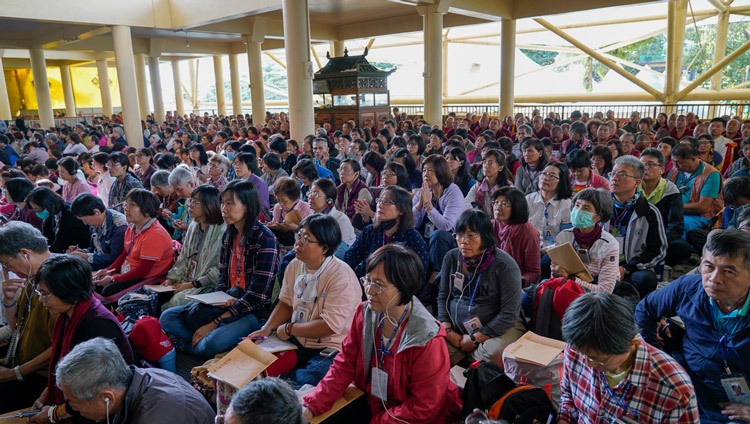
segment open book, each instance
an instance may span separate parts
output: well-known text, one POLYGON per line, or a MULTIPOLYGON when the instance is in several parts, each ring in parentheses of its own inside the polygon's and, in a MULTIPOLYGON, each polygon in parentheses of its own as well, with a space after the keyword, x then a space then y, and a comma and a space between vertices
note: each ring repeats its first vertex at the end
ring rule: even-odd
POLYGON ((209 293, 196 295, 189 295, 185 297, 188 300, 192 300, 200 302, 206 304, 214 306, 224 306, 229 299, 236 299, 225 292, 219 291, 209 293))
POLYGON ((578 254, 570 243, 567 243, 560 246, 553 247, 548 249, 546 253, 550 256, 551 261, 561 266, 571 274, 575 275, 583 281, 588 283, 594 281, 594 279, 586 267, 578 254))
POLYGON ((245 339, 236 347, 225 356, 218 361, 208 367, 208 375, 213 378, 224 382, 238 389, 242 388, 248 383, 254 379, 277 359, 274 355, 261 348, 249 339, 245 339))
POLYGON ((158 293, 170 292, 174 292, 175 290, 175 286, 169 285, 171 286, 162 286, 161 284, 157 284, 155 285, 145 285, 144 288, 151 291, 158 293))
POLYGON ((547 367, 564 349, 566 344, 564 342, 544 337, 529 331, 524 334, 520 339, 510 345, 505 349, 504 354, 512 356, 516 361, 529 363, 547 367))
POLYGON ((274 333, 259 343, 258 342, 257 346, 270 353, 282 352, 283 351, 296 350, 299 348, 291 342, 280 340, 274 333))

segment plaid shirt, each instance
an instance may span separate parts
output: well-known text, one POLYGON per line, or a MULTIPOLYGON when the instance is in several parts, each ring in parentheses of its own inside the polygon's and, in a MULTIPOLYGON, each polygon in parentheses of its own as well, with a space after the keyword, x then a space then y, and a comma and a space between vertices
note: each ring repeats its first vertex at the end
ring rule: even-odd
MULTIPOLYGON (((279 248, 278 243, 274 235, 268 228, 256 221, 244 241, 245 258, 244 265, 246 281, 246 292, 229 310, 233 316, 243 316, 249 313, 254 313, 260 318, 265 319, 271 307, 271 299, 275 278, 279 268, 279 248)), ((227 291, 231 286, 229 275, 230 262, 233 258, 232 243, 226 232, 222 239, 222 246, 220 252, 219 280, 215 291, 227 291)))
POLYGON ((124 209, 123 206, 116 206, 120 203, 124 201, 129 191, 134 188, 143 188, 141 181, 128 171, 121 185, 117 178, 112 185, 109 197, 109 203, 111 208, 117 212, 124 213, 124 209))
POLYGON ((648 344, 638 335, 638 348, 632 369, 624 379, 611 390, 618 399, 614 399, 605 386, 608 384, 601 373, 588 366, 584 357, 568 345, 565 350, 564 367, 561 378, 561 388, 560 419, 572 423, 604 423, 615 422, 614 417, 622 417, 640 423, 700 423, 696 396, 688 374, 670 356, 648 344), (620 398, 627 406, 626 413, 618 402, 620 398))

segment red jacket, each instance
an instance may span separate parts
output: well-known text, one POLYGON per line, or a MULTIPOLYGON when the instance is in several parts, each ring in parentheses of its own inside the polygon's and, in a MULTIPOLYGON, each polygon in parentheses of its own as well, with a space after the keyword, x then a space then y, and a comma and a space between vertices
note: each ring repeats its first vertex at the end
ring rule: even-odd
POLYGON ((399 340, 395 341, 391 348, 395 356, 386 360, 384 368, 388 371, 388 413, 383 408, 383 402, 370 393, 371 368, 375 364, 373 344, 378 314, 370 310, 367 301, 360 304, 356 312, 349 332, 342 345, 341 353, 337 355, 327 374, 310 395, 304 397, 304 403, 316 416, 329 410, 335 401, 340 398, 351 382, 366 393, 372 417, 370 424, 399 424, 389 414, 412 424, 423 423, 455 423, 459 418, 461 407, 458 397, 458 387, 449 379, 450 363, 445 340, 446 332, 417 299, 413 298, 411 315, 403 325, 399 340))

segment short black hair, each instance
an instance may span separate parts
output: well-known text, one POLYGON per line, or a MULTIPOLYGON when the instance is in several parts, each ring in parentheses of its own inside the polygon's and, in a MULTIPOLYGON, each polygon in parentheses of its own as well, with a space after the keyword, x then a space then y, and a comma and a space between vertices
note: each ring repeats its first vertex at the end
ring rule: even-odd
POLYGON ((384 156, 380 153, 372 151, 368 151, 362 158, 362 165, 369 165, 373 168, 378 172, 382 172, 386 164, 386 160, 384 156))
POLYGON ((49 212, 53 215, 62 211, 65 207, 65 203, 62 197, 47 187, 37 187, 30 192, 25 199, 28 207, 31 208, 30 204, 32 202, 44 210, 49 212))
POLYGON ((313 181, 312 185, 318 187, 324 194, 327 200, 330 200, 332 205, 336 201, 338 192, 335 183, 331 180, 327 178, 319 178, 313 181))
POLYGON ((572 194, 572 188, 570 180, 570 172, 568 166, 562 162, 558 162, 552 161, 547 164, 544 168, 554 167, 558 169, 559 173, 559 181, 557 191, 555 198, 557 200, 567 199, 571 198, 572 194))
POLYGON ((744 267, 750 270, 750 233, 736 229, 726 229, 724 230, 718 229, 710 232, 703 250, 703 254, 709 252, 713 255, 734 258, 739 258, 743 259, 744 267))
POLYGON ((126 169, 130 167, 130 162, 128 157, 126 153, 120 152, 114 152, 109 155, 108 160, 108 161, 112 161, 114 163, 118 163, 126 169))
POLYGON ((168 152, 167 152, 157 154, 155 158, 156 158, 155 162, 158 168, 162 170, 170 170, 176 166, 177 162, 173 154, 168 152))
POLYGON ((126 200, 129 200, 135 203, 139 208, 142 214, 151 218, 155 218, 157 217, 160 204, 159 200, 155 194, 148 190, 141 188, 135 188, 130 190, 126 196, 126 200))
POLYGON ((428 164, 432 166, 439 184, 444 188, 448 188, 453 182, 453 176, 447 161, 443 156, 437 155, 432 155, 423 160, 422 170, 428 164))
POLYGON ((472 231, 480 235, 481 239, 481 248, 486 249, 496 244, 493 226, 491 219, 483 210, 473 209, 467 209, 458 218, 455 225, 455 234, 457 234, 468 231, 472 231))
POLYGON ((407 175, 410 175, 416 168, 416 164, 413 158, 407 149, 403 148, 399 148, 393 155, 393 159, 399 158, 402 159, 403 166, 406 168, 407 175))
POLYGON ((221 214, 221 208, 219 195, 220 193, 216 187, 210 184, 203 184, 194 189, 191 194, 191 198, 198 199, 198 200, 206 215, 206 220, 209 225, 221 225, 223 222, 223 218, 221 214))
POLYGON ((664 167, 666 164, 666 160, 663 153, 659 150, 655 148, 647 148, 642 151, 640 157, 642 158, 645 156, 650 156, 656 158, 660 166, 664 167))
POLYGON ((737 207, 742 206, 738 204, 740 197, 750 201, 750 177, 746 176, 737 176, 727 179, 724 183, 722 190, 725 203, 730 206, 737 207))
POLYGON ((408 178, 408 175, 405 167, 400 163, 394 161, 388 163, 385 167, 396 174, 397 181, 396 183, 397 185, 408 189, 409 188, 405 186, 408 178))
POLYGON ((316 166, 314 162, 310 159, 300 159, 293 168, 294 175, 295 174, 299 173, 312 182, 318 178, 318 171, 316 166))
POLYGON ((271 152, 264 155, 262 159, 266 166, 270 169, 275 171, 281 168, 282 164, 279 155, 273 152, 271 152))
MULTIPOLYGON (((403 233, 414 227, 414 216, 412 206, 412 197, 410 192, 402 187, 398 186, 387 186, 380 194, 381 198, 386 192, 389 196, 391 201, 393 201, 396 207, 400 212, 397 232, 404 234, 403 233)), ((380 222, 376 220, 373 225, 374 229, 380 226, 380 222)))
POLYGON ((8 179, 5 183, 4 186, 11 201, 15 203, 19 203, 24 202, 27 196, 34 188, 34 184, 26 178, 16 177, 8 179))
POLYGON ((671 158, 684 159, 692 159, 697 157, 698 153, 697 149, 691 144, 680 143, 672 149, 671 154, 671 158))
POLYGON ((272 139, 269 144, 269 149, 274 152, 281 154, 285 153, 287 150, 287 142, 282 138, 284 137, 277 137, 273 139, 272 139))
POLYGON ((640 333, 636 324, 632 307, 624 297, 610 293, 594 292, 585 294, 576 299, 567 309, 562 320, 562 331, 563 339, 576 350, 585 350, 589 353, 594 352, 606 355, 619 355, 628 352, 631 341, 640 333))
POLYGON ((573 149, 567 156, 567 164, 570 169, 579 169, 584 168, 591 169, 591 158, 589 154, 586 150, 580 149, 573 149))
POLYGON ((58 167, 64 168, 70 175, 75 175, 79 168, 79 164, 74 158, 70 157, 66 157, 57 161, 58 167))
POLYGON ((44 283, 50 293, 66 304, 74 306, 77 302, 90 300, 94 291, 92 280, 92 271, 90 266, 87 261, 76 256, 65 254, 54 255, 45 260, 40 267, 35 276, 35 284, 44 283))
POLYGON ((264 379, 252 381, 235 393, 230 404, 230 408, 241 424, 302 424, 304 421, 302 417, 302 408, 292 387, 286 382, 279 378, 264 378, 264 379))
POLYGON ((324 256, 332 256, 341 243, 342 238, 341 229, 336 219, 331 216, 320 213, 315 213, 304 218, 299 225, 299 229, 306 228, 317 240, 319 245, 324 248, 324 256))
POLYGON ((524 224, 524 223, 528 222, 529 216, 528 204, 523 193, 517 188, 513 186, 506 186, 500 188, 493 192, 491 198, 493 202, 500 197, 503 197, 511 203, 511 215, 509 220, 509 224, 514 225, 524 224))
POLYGON ((252 146, 248 146, 254 151, 252 152, 247 152, 243 151, 242 153, 237 154, 235 158, 235 162, 243 162, 253 174, 257 173, 258 171, 257 157, 252 146))
POLYGON ((424 277, 424 265, 418 255, 410 249, 398 243, 396 244, 388 244, 379 248, 369 256, 366 262, 366 272, 370 274, 378 265, 383 264, 383 272, 389 283, 393 284, 399 292, 400 296, 398 305, 406 305, 411 302, 414 295, 421 289, 424 277))
POLYGON ((100 213, 106 213, 106 207, 101 199, 97 196, 90 193, 82 193, 74 199, 71 205, 71 211, 75 217, 79 217, 90 216, 94 215, 96 210, 100 211, 100 213))

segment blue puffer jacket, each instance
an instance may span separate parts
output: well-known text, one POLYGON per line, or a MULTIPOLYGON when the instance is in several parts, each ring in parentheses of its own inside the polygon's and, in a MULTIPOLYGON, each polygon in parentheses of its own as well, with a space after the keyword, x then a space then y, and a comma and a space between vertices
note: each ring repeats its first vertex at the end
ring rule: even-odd
MULTIPOLYGON (((715 328, 709 297, 703 289, 701 275, 687 275, 679 278, 662 289, 652 293, 639 303, 636 310, 636 320, 645 340, 655 346, 659 346, 656 336, 657 323, 661 317, 679 316, 685 324, 686 334, 683 340, 683 355, 674 355, 691 375, 702 407, 717 412, 721 410, 717 403, 729 401, 719 381, 725 374, 719 343, 720 335, 715 328)), ((728 336, 727 346, 729 354, 727 358, 728 365, 733 373, 741 372, 746 376, 750 376, 750 316, 745 316, 734 333, 728 336)))

